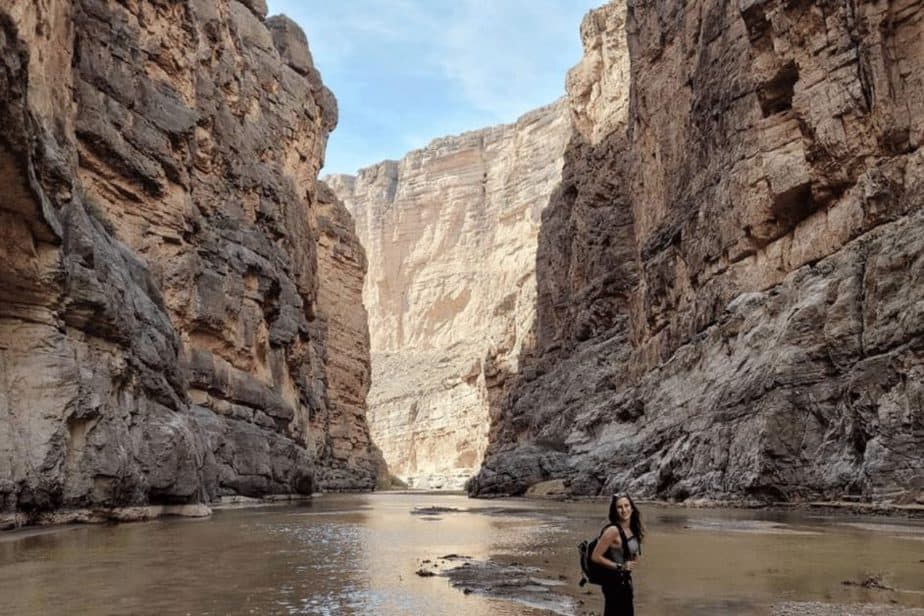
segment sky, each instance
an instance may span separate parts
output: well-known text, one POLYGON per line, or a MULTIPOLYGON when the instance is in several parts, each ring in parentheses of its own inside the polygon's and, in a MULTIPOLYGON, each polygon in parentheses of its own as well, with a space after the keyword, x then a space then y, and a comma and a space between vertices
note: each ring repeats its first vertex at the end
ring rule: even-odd
POLYGON ((323 173, 351 173, 386 159, 398 159, 436 138, 514 121, 523 113, 551 102, 564 94, 565 72, 581 58, 580 23, 585 12, 603 4, 605 0, 268 0, 270 14, 284 13, 298 23, 306 33, 313 58, 325 84, 336 94, 340 122, 330 138, 323 173))

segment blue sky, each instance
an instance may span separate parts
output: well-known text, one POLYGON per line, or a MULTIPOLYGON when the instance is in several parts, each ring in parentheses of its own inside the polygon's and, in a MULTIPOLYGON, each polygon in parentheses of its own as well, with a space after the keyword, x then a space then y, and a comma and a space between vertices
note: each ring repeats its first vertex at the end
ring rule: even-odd
POLYGON ((579 27, 582 17, 590 9, 602 5, 605 0, 268 0, 270 14, 284 13, 301 25, 308 36, 311 53, 326 85, 335 93, 339 108, 339 125, 330 138, 323 173, 350 173, 385 159, 397 159, 435 138, 515 120, 520 114, 553 101, 564 93, 565 72, 581 58, 579 27))

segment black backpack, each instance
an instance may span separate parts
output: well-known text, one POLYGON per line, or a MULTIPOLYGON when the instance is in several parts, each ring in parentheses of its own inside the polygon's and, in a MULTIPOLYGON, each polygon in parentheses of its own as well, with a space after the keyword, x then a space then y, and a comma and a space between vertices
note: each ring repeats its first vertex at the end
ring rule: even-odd
MULTIPOLYGON (((596 538, 581 541, 577 547, 579 554, 579 560, 582 572, 582 577, 578 585, 582 587, 588 582, 592 584, 601 585, 608 581, 613 579, 617 572, 592 560, 592 555, 602 534, 611 524, 606 524, 596 538)), ((616 525, 620 535, 624 562, 629 560, 628 542, 622 529, 616 525)))

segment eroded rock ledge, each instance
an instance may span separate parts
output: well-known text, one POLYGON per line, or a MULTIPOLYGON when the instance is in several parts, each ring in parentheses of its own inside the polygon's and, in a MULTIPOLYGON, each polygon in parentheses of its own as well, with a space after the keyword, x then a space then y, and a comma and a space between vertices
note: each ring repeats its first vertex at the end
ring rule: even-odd
POLYGON ((816 498, 912 502, 924 486, 924 245, 924 47, 924 8, 919 2, 871 3, 701 0, 687 3, 659 1, 610 5, 590 14, 582 27, 587 58, 568 81, 577 134, 566 154, 562 185, 543 217, 537 261, 538 306, 535 359, 509 378, 497 404, 485 465, 470 488, 473 495, 520 494, 537 482, 559 478, 573 494, 596 494, 624 488, 651 497, 770 501, 816 498), (623 49, 628 51, 631 86, 613 93, 606 70, 623 49), (625 107, 611 103, 621 95, 628 103, 623 125, 608 114, 625 107))
POLYGON ((266 5, 259 1, 110 2, 106 0, 12 0, 0 10, 0 168, 5 191, 0 203, 2 267, 0 290, 0 513, 19 512, 19 519, 59 509, 197 504, 231 494, 309 493, 316 489, 371 489, 379 461, 365 427, 363 400, 368 384, 368 342, 358 290, 365 263, 346 210, 316 182, 328 134, 337 122, 336 103, 313 67, 304 34, 284 16, 265 19, 266 5))

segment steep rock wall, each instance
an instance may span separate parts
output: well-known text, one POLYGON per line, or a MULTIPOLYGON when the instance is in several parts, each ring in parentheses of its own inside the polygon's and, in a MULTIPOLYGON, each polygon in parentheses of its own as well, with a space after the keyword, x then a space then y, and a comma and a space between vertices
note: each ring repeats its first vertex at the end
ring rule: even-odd
POLYGON ((366 400, 371 381, 369 330, 367 313, 363 305, 362 291, 367 265, 364 250, 355 231, 353 219, 345 207, 324 183, 319 182, 315 206, 318 236, 318 312, 325 324, 324 362, 328 395, 324 411, 312 416, 312 431, 326 437, 318 454, 323 468, 319 473, 319 483, 328 489, 357 489, 357 468, 362 470, 362 487, 367 488, 386 473, 381 451, 371 441, 366 414, 366 400))
POLYGON ((368 400, 370 430, 392 473, 418 487, 458 488, 478 469, 487 443, 488 385, 500 371, 517 371, 522 347, 528 346, 535 312, 534 262, 540 215, 560 177, 563 150, 570 128, 566 106, 562 101, 521 117, 516 123, 440 139, 396 162, 388 161, 360 171, 357 176, 333 176, 326 180, 356 219, 357 232, 370 261, 363 297, 369 313, 373 378, 368 400))
MULTIPOLYGON (((470 489, 475 494, 520 493, 537 483, 554 479, 565 493, 594 494, 624 487, 646 496, 772 501, 823 497, 901 502, 919 498, 924 481, 924 397, 921 313, 924 297, 922 284, 924 92, 922 80, 924 9, 920 2, 873 3, 752 1, 675 3, 666 1, 604 6, 585 21, 585 48, 590 56, 611 48, 599 39, 625 36, 631 83, 621 87, 629 107, 624 128, 582 96, 586 85, 568 91, 579 132, 567 153, 563 183, 545 215, 537 263, 540 300, 534 366, 512 377, 500 396, 487 461, 470 489), (626 11, 625 26, 609 16, 626 11)), ((590 90, 604 99, 616 80, 600 78, 590 90)))
POLYGON ((353 370, 357 383, 329 376, 339 357, 327 341, 354 335, 350 361, 363 364, 364 338, 354 322, 363 318, 357 298, 340 289, 340 281, 361 278, 362 260, 335 257, 349 229, 332 199, 320 207, 316 182, 328 133, 336 123, 336 104, 312 66, 305 36, 286 18, 267 19, 261 2, 116 3, 97 0, 16 1, 0 10, 0 75, 4 82, 0 102, 0 176, 14 189, 1 200, 6 268, 0 276, 0 506, 15 524, 52 510, 132 505, 204 503, 222 495, 309 492, 315 488, 370 488, 377 464, 357 408, 338 412, 343 397, 368 386, 367 370, 353 370), (330 240, 327 219, 342 220, 344 232, 330 240))

